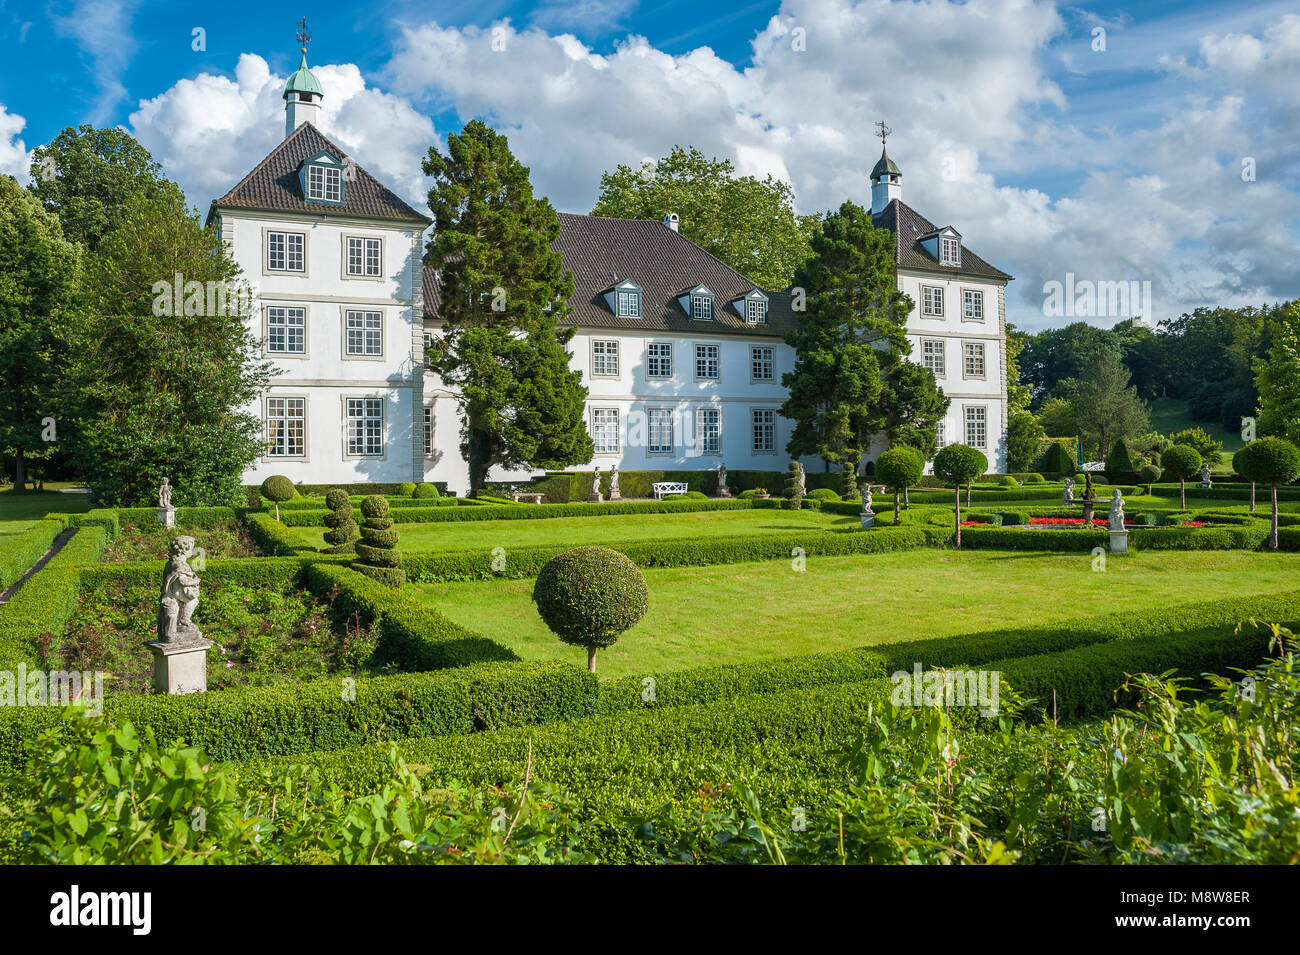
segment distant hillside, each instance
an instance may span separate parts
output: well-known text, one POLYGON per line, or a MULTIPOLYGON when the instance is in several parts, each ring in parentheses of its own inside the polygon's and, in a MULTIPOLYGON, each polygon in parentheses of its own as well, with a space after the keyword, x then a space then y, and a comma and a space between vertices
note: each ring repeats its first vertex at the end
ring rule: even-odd
POLYGON ((1176 399, 1153 399, 1149 404, 1152 429, 1166 435, 1193 427, 1200 427, 1214 438, 1223 442, 1224 461, 1220 470, 1231 471, 1231 455, 1243 446, 1239 431, 1229 431, 1216 422, 1205 422, 1193 420, 1188 411, 1188 401, 1176 399))

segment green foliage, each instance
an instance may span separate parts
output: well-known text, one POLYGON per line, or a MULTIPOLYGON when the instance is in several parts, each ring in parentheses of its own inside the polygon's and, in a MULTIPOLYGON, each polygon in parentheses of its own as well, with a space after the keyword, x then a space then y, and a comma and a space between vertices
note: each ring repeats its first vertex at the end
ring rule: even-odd
POLYGON ((1012 472, 1026 471, 1035 466, 1039 459, 1046 432, 1037 417, 1024 410, 1010 412, 1007 424, 1007 469, 1012 472))
POLYGON ((1062 442, 1054 441, 1049 443, 1044 453, 1041 468, 1042 472, 1057 477, 1073 475, 1077 469, 1077 464, 1071 451, 1062 442))
POLYGON ((440 498, 440 494, 436 485, 431 483, 421 483, 414 486, 412 497, 422 500, 432 500, 440 498))
POLYGON ((683 500, 690 501, 704 501, 710 499, 702 491, 689 491, 679 497, 683 500))
POLYGON ((404 497, 413 497, 416 489, 416 484, 412 482, 400 482, 398 489, 398 493, 404 497))
POLYGON ((1181 445, 1193 447, 1200 455, 1203 463, 1209 463, 1212 467, 1222 463, 1222 442, 1215 439, 1202 428, 1196 427, 1169 434, 1169 440, 1172 445, 1181 445))
POLYGON ((355 542, 358 537, 358 527, 353 517, 353 512, 347 492, 341 489, 333 489, 326 494, 326 503, 331 509, 331 513, 325 515, 324 522, 329 529, 324 535, 325 542, 330 545, 326 553, 352 553, 355 549, 355 542))
POLYGON ((67 373, 68 314, 75 302, 81 267, 80 249, 64 238, 58 219, 10 176, 0 176, 0 313, 0 450, 13 454, 16 462, 15 492, 25 491, 27 460, 49 457, 55 446, 50 440, 59 436, 47 427, 50 421, 66 436, 73 426, 63 413, 62 386, 67 373))
POLYGON ((785 477, 783 494, 786 506, 796 510, 801 508, 803 500, 806 495, 805 484, 806 479, 803 466, 800 462, 792 459, 785 477))
POLYGON ((1254 363, 1259 399, 1259 428, 1263 433, 1283 438, 1300 446, 1300 299, 1280 307, 1273 315, 1268 327, 1268 336, 1271 340, 1266 356, 1256 357, 1254 363))
POLYGON ((291 479, 283 475, 272 475, 265 479, 260 488, 261 496, 269 500, 279 504, 293 499, 297 492, 291 479))
POLYGON ((64 529, 63 522, 56 520, 41 520, 18 534, 0 537, 0 592, 13 584, 45 553, 64 529))
POLYGON ((1076 426, 1085 443, 1098 449, 1098 454, 1104 454, 1117 439, 1129 437, 1146 431, 1149 426, 1149 416, 1144 402, 1138 397, 1136 387, 1129 384, 1131 376, 1118 355, 1111 353, 1104 353, 1088 366, 1074 389, 1072 402, 1076 416, 1076 426))
POLYGON ((1300 450, 1293 444, 1281 438, 1265 437, 1249 443, 1234 456, 1234 465, 1239 472, 1250 481, 1271 485, 1271 531, 1269 541, 1270 549, 1277 550, 1279 546, 1278 533, 1279 523, 1277 485, 1293 481, 1300 476, 1300 450))
POLYGON ((378 495, 371 495, 362 500, 361 509, 364 518, 360 530, 361 540, 353 546, 359 559, 352 562, 352 567, 361 573, 390 587, 400 587, 406 578, 401 568, 402 556, 396 549, 400 534, 393 527, 393 520, 388 516, 389 506, 386 499, 378 495))
POLYGON ((1198 475, 1202 467, 1203 460, 1199 452, 1194 448, 1185 444, 1174 444, 1161 455, 1161 464, 1166 475, 1181 482, 1198 475))
POLYGON ((1161 479, 1163 472, 1161 468, 1154 464, 1146 464, 1141 467, 1138 472, 1138 476, 1142 483, 1147 485, 1148 495, 1151 491, 1151 485, 1157 482, 1161 479))
POLYGON ((837 501, 841 500, 840 495, 830 488, 814 488, 808 492, 807 497, 811 499, 823 501, 837 501))
POLYGON ((595 672, 596 649, 612 646, 621 633, 634 626, 644 615, 648 607, 648 590, 640 568, 620 552, 600 547, 581 547, 564 552, 546 563, 538 574, 533 593, 539 614, 547 625, 563 642, 587 648, 590 672, 595 672))
POLYGON ((736 176, 730 160, 705 157, 697 148, 674 146, 670 155, 636 169, 621 164, 612 172, 602 173, 600 195, 590 214, 618 218, 661 220, 670 213, 678 214, 680 232, 712 255, 766 289, 784 289, 790 287, 795 271, 809 257, 809 240, 818 226, 816 217, 795 214, 793 189, 784 181, 771 177, 736 176))
POLYGON ((575 330, 561 326, 574 285, 554 244, 561 227, 550 201, 533 196, 528 170, 512 155, 506 137, 477 119, 449 138, 446 156, 431 146, 422 168, 435 181, 428 198, 435 222, 425 262, 440 271, 442 336, 430 358, 446 384, 461 390, 465 411, 461 448, 469 465, 472 494, 482 489, 491 466, 554 468, 590 461, 593 446, 584 421, 586 390, 579 371, 570 369, 566 345, 575 330))
POLYGON ((921 478, 924 471, 924 460, 920 453, 904 445, 897 445, 886 450, 879 455, 875 462, 876 477, 888 487, 892 487, 894 494, 894 523, 899 524, 899 497, 900 493, 915 485, 921 478))
POLYGON ((977 449, 963 444, 951 444, 940 450, 934 460, 934 473, 955 487, 972 482, 987 471, 988 461, 985 455, 977 449))

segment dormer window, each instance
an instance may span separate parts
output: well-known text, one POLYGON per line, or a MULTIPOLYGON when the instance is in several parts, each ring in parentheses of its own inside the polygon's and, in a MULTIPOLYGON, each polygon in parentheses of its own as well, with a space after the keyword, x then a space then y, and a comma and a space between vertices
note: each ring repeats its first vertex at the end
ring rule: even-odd
POLYGON ((304 198, 310 202, 340 205, 344 202, 343 163, 328 152, 321 152, 305 161, 300 171, 300 178, 304 198))
POLYGON ((641 317, 641 298, 639 290, 633 289, 619 289, 616 294, 616 314, 621 317, 641 317))
POLYGON ((765 324, 767 320, 767 313, 768 305, 767 301, 760 299, 751 299, 746 302, 746 321, 751 324, 765 324))
POLYGON ((960 266, 961 262, 960 249, 960 239, 956 237, 944 236, 940 240, 940 261, 942 265, 953 266, 960 266))
POLYGON ((713 296, 705 294, 693 294, 691 297, 691 314, 693 319, 700 320, 712 320, 713 316, 713 296))

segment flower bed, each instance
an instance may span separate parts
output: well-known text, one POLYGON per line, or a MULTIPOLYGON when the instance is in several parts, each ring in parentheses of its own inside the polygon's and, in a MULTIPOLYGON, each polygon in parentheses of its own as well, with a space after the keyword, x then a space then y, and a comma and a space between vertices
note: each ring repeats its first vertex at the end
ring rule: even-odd
POLYGON ((262 552, 257 546, 245 525, 236 518, 222 518, 202 527, 180 526, 167 529, 154 521, 139 522, 127 517, 120 520, 120 533, 107 547, 101 559, 107 562, 130 562, 144 560, 165 560, 169 554, 170 542, 182 534, 193 537, 205 558, 236 558, 261 556, 262 552))
MULTIPOLYGON (((1030 517, 1029 526, 1040 527, 1085 527, 1086 523, 1083 518, 1049 517, 1030 517)), ((1209 526, 1207 522, 1190 520, 1171 526, 1200 527, 1209 526)), ((1127 519, 1123 522, 1126 528, 1144 528, 1150 526, 1133 519, 1127 519)), ((1109 520, 1104 518, 1094 518, 1093 525, 1100 527, 1109 527, 1109 520)))

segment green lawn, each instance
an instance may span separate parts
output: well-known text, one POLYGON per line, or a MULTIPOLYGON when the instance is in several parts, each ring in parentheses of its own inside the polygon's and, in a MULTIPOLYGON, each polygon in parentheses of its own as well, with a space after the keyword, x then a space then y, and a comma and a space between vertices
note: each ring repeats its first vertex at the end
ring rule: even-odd
MULTIPOLYGON (((557 545, 574 546, 612 541, 729 536, 768 531, 847 528, 860 525, 857 516, 826 514, 810 510, 792 511, 761 509, 497 521, 470 521, 395 525, 400 534, 399 550, 420 551, 505 546, 557 545)), ((300 527, 291 529, 298 540, 310 547, 323 547, 323 527, 300 527)))
MULTIPOLYGON (((808 559, 806 572, 795 572, 787 561, 646 570, 651 606, 643 621, 597 658, 601 676, 645 675, 657 671, 745 661, 1063 619, 1078 616, 1295 588, 1300 580, 1300 555, 1233 552, 1152 552, 1108 560, 1106 573, 1091 571, 1091 556, 924 550, 907 553, 808 559)), ((541 622, 531 600, 532 580, 407 585, 409 590, 452 619, 506 644, 525 659, 559 659, 585 665, 585 651, 560 643, 541 622)))
POLYGON ((74 513, 87 511, 90 506, 88 496, 84 494, 71 494, 48 491, 16 494, 11 490, 0 491, 0 538, 26 530, 47 513, 54 512, 74 513))

